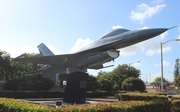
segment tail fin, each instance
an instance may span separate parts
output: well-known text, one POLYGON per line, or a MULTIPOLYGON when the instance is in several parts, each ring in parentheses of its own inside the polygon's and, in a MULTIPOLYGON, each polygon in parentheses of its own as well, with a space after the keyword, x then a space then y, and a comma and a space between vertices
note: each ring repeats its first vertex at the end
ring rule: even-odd
POLYGON ((43 56, 51 56, 55 54, 51 51, 50 50, 44 43, 41 43, 41 44, 37 46, 42 57, 43 56))

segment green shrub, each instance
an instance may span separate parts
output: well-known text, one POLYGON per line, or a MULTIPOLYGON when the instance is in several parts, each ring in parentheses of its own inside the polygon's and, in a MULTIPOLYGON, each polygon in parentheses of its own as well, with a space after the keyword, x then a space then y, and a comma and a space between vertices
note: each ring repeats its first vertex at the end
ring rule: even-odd
POLYGON ((132 91, 133 90, 144 91, 145 90, 145 86, 144 82, 140 79, 138 78, 130 77, 126 79, 122 82, 122 88, 126 90, 132 91))
POLYGON ((173 96, 173 98, 172 96, 173 100, 180 100, 180 96, 173 96))
POLYGON ((3 89, 3 90, 7 90, 16 91, 19 89, 19 80, 17 78, 13 78, 15 79, 7 80, 8 81, 4 84, 3 89))
POLYGON ((171 100, 172 107, 171 108, 171 112, 180 112, 180 100, 173 100, 172 102, 171 100))
MULTIPOLYGON (((55 108, 48 106, 29 103, 24 101, 7 98, 0 98, 0 112, 28 112, 26 111, 31 112, 67 112, 65 111, 72 112, 112 112, 170 112, 171 107, 171 103, 168 101, 163 101, 159 100, 146 102, 147 101, 132 101, 114 102, 110 102, 94 104, 90 104, 76 105, 77 104, 72 105, 68 105, 64 107, 55 109, 55 108)), ((173 112, 175 112, 174 110, 173 112)))
POLYGON ((166 100, 168 99, 167 96, 163 95, 159 95, 146 93, 135 93, 137 94, 133 93, 126 93, 124 94, 120 94, 119 98, 120 98, 121 101, 149 101, 157 99, 161 99, 166 100))
POLYGON ((55 108, 48 106, 43 105, 41 104, 39 105, 30 103, 23 101, 17 100, 6 98, 0 98, 0 112, 28 112, 26 111, 31 112, 47 112, 52 111, 50 112, 55 112, 55 108))
POLYGON ((127 92, 124 91, 87 91, 86 96, 88 98, 101 98, 109 96, 113 96, 118 93, 118 94, 125 93, 127 92))
MULTIPOLYGON (((15 98, 63 98, 64 94, 64 92, 58 92, 42 91, 0 91, 0 97, 15 98)), ((108 96, 114 96, 115 93, 123 93, 125 92, 113 91, 97 91, 91 92, 93 91, 87 91, 86 96, 88 98, 100 98, 108 96)))
POLYGON ((62 108, 62 111, 79 112, 88 112, 86 111, 91 112, 169 112, 170 110, 170 102, 166 101, 167 102, 158 101, 160 102, 152 102, 136 101, 129 101, 127 102, 116 102, 106 103, 108 102, 104 103, 95 104, 83 105, 74 105, 68 106, 64 108, 62 108))
POLYGON ((56 92, 42 91, 0 91, 0 97, 15 98, 20 98, 18 99, 25 98, 62 98, 64 94, 63 92, 56 92))

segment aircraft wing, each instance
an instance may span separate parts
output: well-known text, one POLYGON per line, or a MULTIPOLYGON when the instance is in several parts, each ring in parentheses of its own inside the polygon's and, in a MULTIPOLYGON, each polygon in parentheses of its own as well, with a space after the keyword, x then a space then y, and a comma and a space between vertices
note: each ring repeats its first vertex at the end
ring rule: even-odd
POLYGON ((63 64, 69 60, 71 60, 71 59, 76 57, 75 54, 64 54, 66 55, 61 55, 47 56, 36 57, 22 58, 18 56, 17 58, 12 59, 12 61, 25 62, 30 63, 43 64, 54 65, 58 63, 59 64, 63 64))
MULTIPOLYGON (((81 51, 77 52, 73 54, 56 55, 48 56, 32 57, 27 58, 23 58, 22 59, 23 55, 21 55, 11 60, 14 61, 23 62, 32 63, 41 64, 56 65, 56 64, 59 65, 63 65, 65 63, 71 61, 69 60, 73 60, 77 58, 77 57, 81 57, 83 55, 94 52, 99 52, 109 50, 109 47, 106 47, 112 44, 115 44, 116 42, 116 41, 112 43, 110 43, 103 45, 100 46, 87 48, 81 51)), ((102 64, 101 66, 100 64, 98 68, 101 68, 102 64)), ((96 66, 95 68, 97 68, 96 66)), ((113 47, 112 48, 113 50, 113 47)))

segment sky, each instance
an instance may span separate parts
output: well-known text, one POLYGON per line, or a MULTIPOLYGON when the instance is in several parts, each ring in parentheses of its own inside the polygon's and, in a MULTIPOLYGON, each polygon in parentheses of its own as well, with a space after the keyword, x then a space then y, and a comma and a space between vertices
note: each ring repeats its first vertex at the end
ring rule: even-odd
MULTIPOLYGON (((169 28, 174 26, 178 26, 154 38, 125 48, 120 49, 120 56, 113 62, 107 63, 104 65, 114 65, 114 67, 106 68, 98 70, 88 70, 88 73, 97 76, 100 70, 110 72, 120 64, 130 64, 141 71, 141 79, 145 81, 152 82, 157 77, 161 77, 160 60, 160 43, 175 39, 180 38, 180 14, 179 9, 180 0, 174 0, 173 1, 167 0, 112 0, 110 1, 100 0, 54 0, 0 0, 0 49, 10 53, 12 58, 16 57, 24 53, 38 53, 37 46, 41 43, 46 44, 56 55, 65 54, 69 54, 75 52, 79 49, 97 40, 101 36, 115 28, 123 28, 131 30, 135 30, 147 28, 169 28)), ((180 42, 171 41, 163 45, 163 68, 164 78, 169 81, 173 81, 173 75, 175 63, 175 59, 180 58, 180 42)))

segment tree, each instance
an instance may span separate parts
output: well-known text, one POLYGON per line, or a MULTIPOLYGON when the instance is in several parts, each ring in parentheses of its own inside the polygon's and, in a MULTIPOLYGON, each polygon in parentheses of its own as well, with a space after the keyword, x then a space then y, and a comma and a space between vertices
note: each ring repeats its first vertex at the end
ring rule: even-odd
POLYGON ((140 79, 138 78, 130 77, 126 79, 122 82, 122 88, 126 90, 132 91, 133 90, 144 91, 145 90, 145 86, 144 82, 140 79))
POLYGON ((99 83, 97 82, 97 78, 96 77, 92 75, 88 75, 87 88, 88 91, 94 91, 99 89, 99 83))
POLYGON ((180 87, 180 75, 178 76, 174 79, 174 84, 176 87, 180 87))
MULTIPOLYGON (((42 64, 27 63, 19 62, 15 61, 11 61, 11 64, 15 71, 14 72, 19 74, 20 72, 20 74, 28 72, 35 71, 41 68, 42 66, 42 64)), ((22 57, 22 58, 35 57, 39 56, 41 54, 37 53, 24 53, 22 57)))
POLYGON ((8 80, 7 81, 3 86, 3 90, 8 90, 15 91, 19 90, 19 80, 16 78, 12 78, 14 79, 8 80))
POLYGON ((113 85, 114 87, 114 83, 111 72, 105 72, 99 76, 97 76, 99 85, 100 85, 100 90, 106 90, 111 91, 109 90, 114 90, 113 85))
POLYGON ((98 76, 96 77, 100 77, 105 74, 106 74, 106 72, 101 70, 100 71, 99 73, 98 71, 98 76))
MULTIPOLYGON (((4 89, 7 90, 31 90, 36 91, 43 90, 47 90, 51 89, 54 84, 54 82, 49 79, 45 79, 40 76, 41 75, 36 73, 34 74, 25 74, 25 73, 33 71, 35 71, 41 68, 42 66, 41 64, 25 63, 13 61, 10 62, 10 56, 8 53, 4 52, 0 52, 0 76, 4 76, 7 81, 4 85, 4 89)), ((25 57, 32 57, 39 56, 39 54, 33 53, 26 53, 22 56, 25 57)))
MULTIPOLYGON (((151 84, 153 85, 157 85, 161 83, 161 77, 157 77, 151 84)), ((164 77, 163 79, 163 83, 165 83, 169 84, 169 80, 168 82, 164 77)))
MULTIPOLYGON (((38 64, 28 63, 19 62, 15 61, 11 61, 11 65, 13 73, 13 77, 16 77, 20 78, 26 74, 24 73, 35 71, 41 68, 42 66, 42 64, 38 64)), ((24 53, 23 56, 24 58, 31 57, 35 57, 40 55, 37 53, 24 53)), ((34 76, 36 74, 35 72, 34 76)))
POLYGON ((9 53, 8 53, 5 51, 0 50, 0 79, 3 80, 7 80, 12 78, 12 68, 10 64, 10 57, 9 53))
POLYGON ((26 75, 20 78, 21 79, 15 78, 14 78, 10 80, 9 80, 4 84, 3 89, 6 90, 14 90, 12 91, 19 90, 34 91, 49 90, 53 87, 54 83, 54 82, 49 79, 42 78, 41 75, 26 75))
POLYGON ((126 64, 121 64, 123 65, 118 65, 112 72, 112 73, 114 77, 115 82, 118 84, 119 89, 121 89, 122 83, 126 78, 133 77, 138 78, 140 74, 140 70, 137 69, 131 66, 129 66, 126 64))
POLYGON ((174 72, 174 79, 180 75, 180 59, 178 57, 175 61, 174 72))
POLYGON ((121 89, 122 83, 126 78, 131 77, 135 77, 135 78, 139 77, 140 73, 140 70, 137 69, 133 67, 131 67, 126 64, 121 64, 123 65, 119 65, 111 72, 102 72, 102 71, 98 73, 99 75, 97 76, 98 80, 98 81, 100 84, 100 89, 103 90, 117 90, 121 89))

